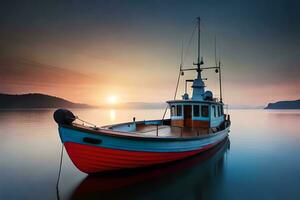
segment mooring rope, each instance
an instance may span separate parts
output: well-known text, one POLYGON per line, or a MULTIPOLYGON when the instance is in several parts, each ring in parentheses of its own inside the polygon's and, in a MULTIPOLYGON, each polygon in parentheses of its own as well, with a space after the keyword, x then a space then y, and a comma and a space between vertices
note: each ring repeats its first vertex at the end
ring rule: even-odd
POLYGON ((93 126, 94 129, 98 129, 100 128, 96 125, 90 122, 86 121, 82 119, 77 116, 75 116, 75 120, 76 119, 82 122, 90 125, 93 126))
POLYGON ((59 168, 57 181, 56 185, 57 199, 59 200, 60 199, 59 192, 59 184, 61 172, 62 165, 63 159, 63 149, 64 147, 62 143, 61 154, 60 159, 60 163, 59 168))

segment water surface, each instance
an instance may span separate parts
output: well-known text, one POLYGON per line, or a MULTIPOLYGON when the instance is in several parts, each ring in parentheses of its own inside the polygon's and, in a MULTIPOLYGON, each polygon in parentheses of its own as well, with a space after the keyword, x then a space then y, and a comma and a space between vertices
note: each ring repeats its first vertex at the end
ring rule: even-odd
MULTIPOLYGON (((76 169, 64 151, 63 164, 59 188, 59 199, 182 199, 296 199, 300 199, 300 111, 278 110, 274 111, 262 110, 230 110, 232 125, 229 140, 211 151, 194 157, 170 164, 135 171, 112 173, 95 177, 89 177, 76 169)), ((25 110, 21 111, 0 111, 0 199, 57 199, 56 187, 61 145, 58 135, 57 127, 52 118, 53 110, 25 110)), ((129 121, 135 116, 137 120, 152 119, 160 119, 163 114, 163 110, 120 110, 74 109, 74 113, 84 119, 100 125, 129 121)))

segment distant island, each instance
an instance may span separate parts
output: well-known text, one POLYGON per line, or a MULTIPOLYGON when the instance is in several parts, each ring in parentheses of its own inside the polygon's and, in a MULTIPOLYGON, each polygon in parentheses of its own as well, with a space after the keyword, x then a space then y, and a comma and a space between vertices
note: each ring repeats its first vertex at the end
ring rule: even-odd
POLYGON ((84 104, 70 102, 70 101, 60 98, 43 94, 35 93, 23 94, 19 95, 5 94, 1 94, 0 92, 0 109, 21 109, 42 108, 91 108, 92 106, 84 104))
POLYGON ((281 101, 274 103, 269 103, 265 109, 300 109, 300 98, 299 100, 289 101, 281 101))

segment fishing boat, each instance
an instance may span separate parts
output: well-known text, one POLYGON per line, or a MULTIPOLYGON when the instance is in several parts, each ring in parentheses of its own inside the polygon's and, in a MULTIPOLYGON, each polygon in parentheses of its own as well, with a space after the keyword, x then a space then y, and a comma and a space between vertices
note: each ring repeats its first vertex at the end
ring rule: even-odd
POLYGON ((225 140, 228 136, 230 125, 230 116, 224 113, 224 105, 222 97, 221 70, 220 62, 216 62, 216 66, 204 67, 203 59, 200 55, 200 18, 197 18, 198 36, 198 57, 194 67, 184 68, 181 63, 180 67, 174 100, 167 101, 168 106, 165 111, 162 119, 137 121, 133 117, 133 121, 100 127, 92 125, 79 123, 80 118, 74 115, 71 111, 64 109, 59 109, 54 112, 54 118, 58 125, 59 134, 62 142, 69 156, 76 167, 83 172, 90 174, 115 170, 130 169, 150 166, 182 159, 210 149, 225 140), (202 78, 202 71, 212 69, 219 74, 220 98, 215 98, 212 92, 205 89, 204 78, 202 78), (182 99, 176 99, 176 95, 180 78, 187 71, 192 71, 196 72, 196 78, 192 80, 185 80, 185 92, 182 96, 182 99), (187 83, 192 82, 192 94, 190 98, 187 92, 187 83), (170 117, 165 120, 166 111, 170 109, 170 117))

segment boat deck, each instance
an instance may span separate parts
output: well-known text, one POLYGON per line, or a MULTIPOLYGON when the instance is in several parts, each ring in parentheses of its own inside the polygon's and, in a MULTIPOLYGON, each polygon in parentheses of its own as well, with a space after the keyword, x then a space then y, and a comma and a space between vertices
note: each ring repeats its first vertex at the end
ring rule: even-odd
POLYGON ((212 128, 197 128, 179 127, 167 125, 154 125, 136 124, 136 129, 131 131, 119 130, 106 127, 107 128, 98 128, 87 126, 80 124, 72 123, 72 127, 79 129, 84 130, 95 133, 107 133, 111 134, 112 132, 117 135, 132 136, 134 135, 138 137, 163 137, 161 138, 168 137, 185 137, 183 138, 189 137, 204 136, 217 131, 212 128))
POLYGON ((202 135, 206 135, 210 133, 211 131, 210 129, 206 128, 199 128, 195 129, 195 128, 177 127, 166 125, 151 125, 137 124, 136 129, 137 130, 132 133, 135 133, 150 136, 154 136, 173 137, 193 137, 202 135))
POLYGON ((191 137, 204 136, 219 131, 221 131, 216 128, 200 127, 189 127, 171 126, 171 122, 170 119, 165 119, 164 121, 158 120, 151 120, 132 122, 123 123, 105 126, 101 127, 107 130, 111 130, 115 132, 116 134, 120 134, 133 135, 143 137, 147 136, 148 137, 191 137))

